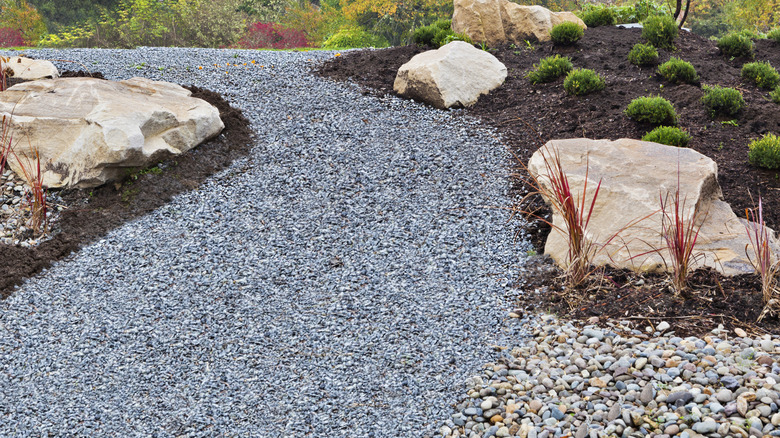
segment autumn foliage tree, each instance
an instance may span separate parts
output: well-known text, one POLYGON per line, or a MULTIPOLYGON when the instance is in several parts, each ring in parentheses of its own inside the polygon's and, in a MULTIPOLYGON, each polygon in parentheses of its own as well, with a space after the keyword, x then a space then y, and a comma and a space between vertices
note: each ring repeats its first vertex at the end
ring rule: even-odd
POLYGON ((453 9, 453 2, 449 0, 339 0, 340 5, 345 18, 356 22, 362 27, 383 37, 393 45, 397 45, 408 42, 412 32, 416 28, 432 22, 437 19, 451 17, 453 9))
POLYGON ((35 45, 46 32, 46 26, 42 17, 34 7, 29 4, 24 0, 0 0, 0 29, 7 29, 6 32, 16 31, 20 34, 25 45, 35 45))

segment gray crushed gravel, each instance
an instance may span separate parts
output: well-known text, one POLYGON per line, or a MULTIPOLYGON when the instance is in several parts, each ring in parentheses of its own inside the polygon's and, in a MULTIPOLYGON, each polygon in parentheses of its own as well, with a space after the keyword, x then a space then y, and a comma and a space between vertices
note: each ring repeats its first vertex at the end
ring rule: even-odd
POLYGON ((125 225, 25 283, 0 306, 0 436, 224 436, 409 437, 433 435, 455 410, 467 379, 501 354, 492 348, 523 336, 506 316, 516 292, 509 285, 521 271, 527 243, 516 242, 508 211, 497 208, 511 205, 508 176, 510 154, 478 123, 459 112, 444 112, 392 97, 379 99, 362 95, 355 86, 327 82, 308 73, 311 67, 335 54, 331 52, 286 53, 199 49, 141 48, 134 50, 32 50, 30 56, 75 61, 79 64, 56 63, 60 69, 101 71, 110 80, 140 76, 205 87, 221 93, 249 117, 258 136, 252 155, 149 215, 125 225))

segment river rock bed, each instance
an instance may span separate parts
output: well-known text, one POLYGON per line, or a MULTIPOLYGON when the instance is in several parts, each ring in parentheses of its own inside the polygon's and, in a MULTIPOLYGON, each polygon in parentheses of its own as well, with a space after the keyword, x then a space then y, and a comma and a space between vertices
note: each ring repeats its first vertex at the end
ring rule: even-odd
POLYGON ((533 335, 510 350, 507 358, 485 366, 481 375, 469 378, 466 383, 467 395, 457 406, 457 412, 440 428, 438 437, 520 437, 525 438, 584 437, 749 437, 780 436, 780 367, 776 361, 780 339, 767 335, 753 338, 739 328, 731 333, 719 327, 703 338, 675 336, 665 321, 638 331, 629 321, 596 323, 582 327, 548 315, 525 318, 519 323, 533 335))

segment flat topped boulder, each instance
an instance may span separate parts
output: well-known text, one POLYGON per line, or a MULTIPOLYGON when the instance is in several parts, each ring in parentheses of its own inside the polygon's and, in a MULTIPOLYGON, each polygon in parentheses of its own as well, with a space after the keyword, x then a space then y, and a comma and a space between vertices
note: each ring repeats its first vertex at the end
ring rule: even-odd
MULTIPOLYGON (((724 200, 717 179, 717 164, 709 158, 693 150, 630 139, 610 140, 568 139, 550 141, 532 156, 528 166, 530 172, 540 177, 542 184, 547 184, 547 173, 542 152, 549 158, 556 150, 575 196, 581 196, 587 170, 588 174, 588 191, 585 202, 589 205, 600 179, 601 185, 588 228, 588 239, 598 245, 606 244, 613 235, 618 235, 593 258, 596 265, 609 265, 641 271, 664 271, 667 267, 663 260, 671 261, 661 230, 661 196, 673 203, 673 195, 679 186, 681 200, 685 201, 684 218, 691 217, 695 208, 699 211, 697 225, 701 227, 694 253, 702 254, 695 267, 710 267, 726 275, 750 274, 754 270, 745 253, 745 248, 749 243, 745 228, 746 221, 736 216, 729 205, 724 200), (644 216, 648 218, 632 226, 624 228, 644 216), (660 253, 648 252, 660 248, 660 253)), ((564 236, 553 229, 547 240, 545 250, 559 265, 566 266, 568 246, 564 236)), ((553 224, 563 228, 563 219, 554 213, 553 224)), ((771 243, 777 254, 780 247, 774 237, 771 243)))
POLYGON ((453 30, 457 33, 463 33, 467 35, 475 42, 483 42, 492 47, 512 43, 520 46, 526 40, 550 41, 550 30, 556 25, 567 21, 576 23, 584 29, 587 28, 583 21, 571 12, 553 12, 541 6, 525 6, 506 0, 454 0, 454 11, 452 21, 453 30))
POLYGON ((491 54, 463 41, 454 41, 436 50, 426 51, 415 56, 399 69, 394 84, 394 89, 399 95, 419 100, 441 109, 453 107, 467 107, 477 102, 478 98, 503 84, 507 74, 507 68, 491 54))
MULTIPOLYGON (((203 100, 191 97, 191 91, 175 84, 138 78, 117 82, 89 78, 62 78, 19 83, 0 94, 0 115, 11 116, 11 129, 17 144, 15 151, 21 158, 23 163, 31 158, 30 145, 39 151, 44 183, 46 187, 94 187, 124 177, 128 169, 147 166, 174 155, 178 155, 219 134, 224 127, 217 109, 203 100)), ((9 164, 14 172, 21 174, 19 161, 11 159, 9 164)))
POLYGON ((12 77, 24 80, 34 80, 50 78, 58 78, 59 74, 58 70, 54 64, 47 60, 37 60, 25 57, 10 57, 6 64, 12 71, 12 77))

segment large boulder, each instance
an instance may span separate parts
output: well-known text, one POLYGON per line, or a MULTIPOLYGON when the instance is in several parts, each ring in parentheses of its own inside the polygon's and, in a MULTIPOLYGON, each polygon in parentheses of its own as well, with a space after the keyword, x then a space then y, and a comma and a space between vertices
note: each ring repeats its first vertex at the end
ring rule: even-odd
MULTIPOLYGON (((191 97, 191 92, 178 85, 139 78, 116 82, 90 78, 63 78, 19 83, 0 94, 0 115, 10 116, 16 152, 24 163, 31 159, 31 147, 39 152, 44 185, 48 187, 94 187, 124 177, 128 169, 147 166, 165 158, 185 152, 207 139, 219 134, 224 127, 217 109, 203 100, 191 97)), ((9 164, 14 172, 21 175, 20 162, 10 159, 9 164)))
MULTIPOLYGON (((661 196, 673 203, 674 191, 679 187, 681 200, 685 206, 683 217, 689 218, 697 207, 699 214, 697 224, 700 228, 694 254, 701 254, 695 266, 712 268, 726 275, 750 273, 754 271, 744 251, 749 243, 745 228, 746 221, 737 217, 723 198, 717 179, 717 164, 709 158, 691 149, 674 147, 631 139, 610 140, 568 139, 550 141, 533 155, 528 166, 531 175, 536 175, 543 184, 549 186, 543 152, 549 158, 557 153, 575 196, 580 196, 588 172, 588 190, 585 201, 589 204, 600 180, 601 186, 587 230, 589 240, 601 248, 594 259, 596 265, 609 265, 641 271, 661 271, 671 268, 669 253, 662 235, 660 202, 661 196), (626 228, 630 224, 647 217, 642 221, 626 228)), ((567 261, 567 242, 562 233, 553 230, 547 239, 545 250, 562 267, 567 261)), ((563 219, 554 213, 553 224, 562 228, 563 219)), ((780 246, 773 236, 771 244, 777 254, 780 246)))
POLYGON ((12 77, 24 80, 34 80, 50 78, 58 78, 59 74, 58 70, 51 61, 43 60, 36 60, 25 57, 10 57, 6 63, 12 72, 12 77))
POLYGON ((418 54, 400 68, 394 82, 394 89, 399 95, 420 100, 442 109, 457 106, 467 107, 476 103, 480 95, 485 94, 503 84, 507 74, 507 68, 491 54, 462 41, 454 41, 438 49, 418 54))
POLYGON ((549 41, 551 27, 566 21, 574 22, 586 29, 584 22, 571 12, 553 12, 541 6, 523 6, 507 0, 454 0, 454 11, 452 21, 453 30, 457 33, 463 33, 467 35, 475 42, 485 43, 490 47, 508 43, 523 44, 525 40, 549 41))

